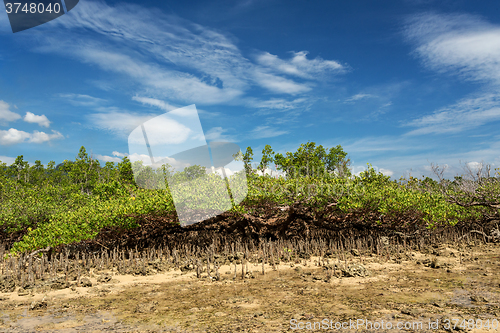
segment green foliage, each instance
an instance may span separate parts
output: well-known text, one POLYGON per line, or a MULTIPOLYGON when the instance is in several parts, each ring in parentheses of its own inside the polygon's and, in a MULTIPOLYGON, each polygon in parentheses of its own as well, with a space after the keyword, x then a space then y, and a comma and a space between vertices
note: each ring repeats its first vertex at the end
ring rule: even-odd
POLYGON ((274 156, 273 158, 274 153, 270 145, 266 145, 264 149, 262 151, 262 156, 261 161, 258 168, 264 175, 264 170, 268 168, 271 162, 272 163, 274 160, 274 156))
POLYGON ((137 186, 141 188, 152 189, 165 189, 165 178, 162 169, 154 170, 151 166, 147 166, 143 165, 143 161, 135 161, 132 165, 133 174, 135 178, 134 182, 137 186))
POLYGON ((251 148, 252 147, 247 147, 246 150, 247 151, 243 154, 242 159, 243 160, 246 173, 250 175, 251 174, 253 170, 252 171, 251 163, 253 159, 253 152, 251 148))
POLYGON ((390 176, 385 175, 380 172, 377 173, 375 169, 373 168, 371 164, 367 163, 368 167, 367 170, 360 173, 359 177, 357 177, 358 180, 365 184, 372 183, 382 184, 386 184, 390 182, 390 176))
POLYGON ((100 166, 99 161, 89 157, 86 151, 85 147, 82 146, 75 162, 70 164, 66 165, 68 173, 73 182, 74 183, 80 185, 81 192, 89 194, 93 192, 92 191, 98 179, 98 170, 100 166))
POLYGON ((343 151, 343 148, 339 145, 335 146, 337 147, 333 147, 328 150, 328 154, 324 158, 326 169, 331 172, 337 172, 338 175, 342 177, 350 177, 351 175, 349 168, 348 168, 350 161, 347 157, 347 153, 343 151))
POLYGON ((92 197, 88 203, 78 208, 69 211, 52 214, 49 220, 35 229, 28 232, 21 242, 15 243, 10 252, 14 253, 28 251, 38 248, 49 246, 56 246, 60 244, 67 244, 94 238, 102 228, 107 227, 135 228, 140 226, 137 222, 141 216, 166 216, 174 211, 170 194, 164 190, 151 191, 138 189, 135 196, 117 196, 109 200, 104 201, 99 197, 92 197))
POLYGON ((131 163, 126 156, 118 165, 109 162, 102 166, 81 148, 75 161, 65 161, 57 166, 52 160, 45 169, 39 160, 32 167, 20 155, 10 167, 0 161, 0 228, 8 233, 22 231, 26 233, 22 240, 14 244, 11 253, 30 251, 43 247, 76 242, 95 237, 103 227, 139 228, 142 217, 149 216, 171 217, 177 208, 228 210, 236 214, 247 214, 251 207, 261 204, 285 206, 300 202, 320 213, 334 204, 336 214, 357 214, 364 219, 377 219, 386 223, 420 223, 430 228, 442 225, 453 225, 461 221, 481 221, 498 210, 494 204, 500 196, 500 182, 498 169, 495 177, 474 181, 458 177, 451 181, 437 182, 429 178, 418 179, 413 178, 391 181, 390 177, 376 172, 369 163, 367 170, 355 177, 331 177, 331 173, 341 174, 340 168, 346 167, 348 159, 340 146, 327 149, 309 142, 300 146, 296 153, 275 154, 268 144, 264 149, 260 166, 261 170, 274 161, 282 171, 298 171, 285 177, 274 178, 256 175, 250 167, 253 153, 249 146, 244 154, 238 154, 238 159, 244 160, 246 171, 229 176, 229 182, 213 173, 206 174, 205 168, 198 166, 187 167, 181 172, 176 172, 166 163, 156 170, 139 162, 131 163), (247 197, 239 206, 228 200, 228 183, 233 197, 247 197), (173 196, 184 202, 185 207, 174 207, 173 196), (326 170, 323 174, 312 170, 326 170))
POLYGON ((119 173, 119 180, 124 183, 136 185, 133 172, 132 165, 130 161, 127 156, 126 156, 122 158, 122 162, 119 163, 117 167, 118 167, 119 173))
POLYGON ((186 167, 183 172, 184 172, 187 179, 188 180, 193 180, 201 177, 205 175, 206 175, 206 168, 198 165, 194 165, 192 166, 186 167))
POLYGON ((315 142, 308 142, 305 144, 301 144, 295 153, 287 152, 285 157, 279 153, 275 155, 274 160, 278 169, 286 172, 289 177, 303 177, 307 176, 320 177, 325 177, 336 172, 338 176, 344 177, 351 176, 348 167, 350 160, 346 159, 347 155, 340 145, 327 150, 322 145, 316 146, 315 142))
POLYGON ((106 183, 98 183, 95 187, 93 193, 99 199, 106 201, 110 200, 114 197, 118 196, 122 197, 127 195, 128 192, 124 185, 114 179, 113 181, 106 183))

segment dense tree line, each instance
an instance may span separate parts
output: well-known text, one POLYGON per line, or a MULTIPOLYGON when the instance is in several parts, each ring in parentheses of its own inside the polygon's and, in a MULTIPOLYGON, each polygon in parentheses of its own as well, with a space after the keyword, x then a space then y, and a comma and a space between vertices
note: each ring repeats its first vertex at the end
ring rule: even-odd
POLYGON ((466 175, 457 176, 452 180, 444 179, 442 167, 433 166, 437 180, 428 177, 420 179, 414 178, 395 180, 374 170, 369 164, 367 170, 358 175, 351 175, 349 168, 350 161, 341 146, 328 148, 309 142, 300 146, 295 152, 275 153, 269 144, 264 147, 261 160, 252 167, 253 151, 251 147, 233 157, 243 162, 244 169, 235 175, 246 174, 248 190, 233 187, 236 193, 243 194, 244 201, 239 204, 232 203, 232 208, 223 205, 224 187, 229 185, 216 175, 208 174, 205 168, 197 165, 189 166, 181 172, 166 164, 153 168, 139 161, 131 162, 126 156, 119 163, 107 162, 102 165, 98 160, 87 154, 85 147, 81 147, 74 161, 66 160, 58 164, 51 160, 45 168, 38 160, 32 166, 20 155, 10 166, 0 162, 0 232, 7 233, 22 231, 26 234, 21 242, 16 243, 12 251, 21 251, 74 242, 94 237, 104 227, 135 228, 140 226, 138 222, 144 216, 169 216, 177 211, 173 201, 173 194, 188 198, 186 204, 198 205, 196 195, 202 195, 205 202, 207 192, 213 193, 209 199, 222 211, 230 209, 235 213, 249 214, 250 207, 274 205, 287 208, 297 203, 313 206, 316 213, 333 206, 336 214, 355 212, 365 218, 394 223, 418 222, 430 227, 467 221, 472 222, 500 220, 500 175, 497 168, 492 176, 488 165, 478 170, 466 169, 466 175), (263 172, 274 164, 275 168, 285 172, 283 177, 270 177, 263 172), (181 189, 188 188, 187 192, 170 192, 169 183, 194 184, 194 188, 182 184, 181 189), (263 175, 256 174, 259 169, 263 175))
POLYGON ((38 159, 31 167, 28 162, 24 160, 24 155, 18 156, 13 164, 8 166, 4 163, 0 163, 0 176, 3 184, 8 180, 12 181, 18 186, 46 186, 50 185, 55 186, 78 185, 81 191, 86 193, 90 193, 97 183, 103 183, 110 182, 114 180, 129 184, 134 184, 134 178, 132 170, 132 166, 128 158, 124 157, 120 163, 106 162, 103 167, 98 160, 88 156, 84 147, 81 147, 75 161, 66 160, 56 166, 55 161, 50 161, 45 168, 38 159))

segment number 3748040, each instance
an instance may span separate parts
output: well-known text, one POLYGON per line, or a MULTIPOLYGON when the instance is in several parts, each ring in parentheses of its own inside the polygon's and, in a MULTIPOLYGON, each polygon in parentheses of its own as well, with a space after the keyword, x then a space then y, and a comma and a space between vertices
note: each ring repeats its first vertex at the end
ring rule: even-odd
POLYGON ((17 14, 18 13, 29 13, 33 14, 38 13, 40 14, 45 13, 59 13, 61 10, 61 5, 58 3, 53 3, 55 4, 49 3, 47 6, 43 3, 5 3, 6 8, 6 12, 9 14, 13 13, 17 14))

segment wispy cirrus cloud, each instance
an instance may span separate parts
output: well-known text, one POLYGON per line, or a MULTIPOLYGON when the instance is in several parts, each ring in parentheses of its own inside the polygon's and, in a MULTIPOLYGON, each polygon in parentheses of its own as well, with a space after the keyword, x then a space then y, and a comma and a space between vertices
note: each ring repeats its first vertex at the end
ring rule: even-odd
POLYGON ((447 14, 425 13, 408 18, 404 33, 407 39, 416 46, 414 54, 423 61, 424 65, 431 69, 441 72, 446 72, 459 75, 465 79, 500 84, 500 25, 492 24, 484 20, 480 17, 468 14, 447 14))
POLYGON ((168 99, 175 103, 193 103, 204 104, 235 103, 244 104, 244 96, 254 87, 263 88, 273 93, 294 95, 310 92, 314 86, 311 82, 299 82, 281 75, 293 76, 301 79, 316 80, 321 75, 337 75, 346 67, 335 61, 320 58, 308 59, 306 51, 294 52, 291 59, 283 60, 268 53, 262 53, 258 61, 254 62, 244 56, 235 44, 234 37, 174 16, 169 16, 137 5, 127 4, 112 6, 100 1, 86 1, 79 4, 78 9, 72 12, 71 18, 62 17, 38 28, 50 29, 51 33, 37 35, 40 39, 28 39, 35 50, 68 55, 85 63, 96 65, 106 71, 126 76, 139 85, 151 98, 168 99), (66 29, 53 29, 54 25, 63 27, 66 29))
POLYGON ((358 93, 348 98, 343 102, 346 103, 357 101, 363 99, 371 98, 375 98, 379 96, 377 96, 372 94, 361 93, 358 93))
POLYGON ((54 20, 54 24, 61 25, 75 33, 74 38, 69 39, 62 34, 58 36, 45 35, 43 44, 39 45, 38 50, 68 54, 84 62, 96 65, 107 71, 124 74, 150 91, 154 91, 157 97, 172 97, 180 102, 213 104, 231 100, 242 94, 248 87, 245 73, 250 69, 251 65, 240 53, 230 39, 222 34, 181 19, 159 13, 136 5, 124 4, 114 7, 101 2, 88 1, 81 3, 71 19, 54 20), (221 88, 212 83, 217 82, 217 77, 225 85, 221 88), (201 75, 190 74, 194 71, 201 75), (83 35, 83 31, 90 32, 83 35))
POLYGON ((259 70, 254 73, 254 77, 257 83, 261 86, 275 93, 296 95, 297 94, 308 92, 312 90, 311 84, 305 83, 298 83, 292 80, 285 78, 272 74, 266 73, 259 70))
POLYGON ((476 97, 466 98, 461 100, 455 104, 437 110, 433 113, 416 119, 402 125, 405 126, 417 127, 418 128, 405 134, 408 135, 440 134, 449 133, 456 133, 465 131, 491 122, 500 120, 500 94, 496 93, 487 93, 476 97))
POLYGON ((491 122, 500 120, 500 95, 497 91, 500 83, 500 25, 492 24, 477 16, 466 14, 447 14, 425 13, 409 18, 404 33, 406 38, 415 45, 414 54, 420 59, 426 67, 441 73, 450 73, 464 79, 483 83, 485 86, 479 91, 450 105, 440 108, 432 113, 405 123, 402 125, 417 127, 406 135, 442 134, 462 132, 491 122))
POLYGON ((339 74, 344 72, 348 69, 338 62, 331 60, 325 60, 320 57, 313 59, 307 59, 308 51, 301 51, 299 52, 291 52, 293 55, 291 59, 285 60, 279 58, 279 57, 268 52, 264 52, 257 56, 256 59, 259 64, 266 67, 275 72, 312 80, 316 80, 328 74, 339 74))
POLYGON ((94 107, 98 106, 103 105, 107 100, 87 95, 83 94, 76 94, 73 93, 69 94, 58 94, 57 96, 64 99, 74 106, 94 107))
POLYGON ((307 100, 306 98, 299 98, 292 100, 288 100, 281 98, 274 98, 267 100, 253 100, 249 101, 248 105, 254 107, 263 109, 278 110, 286 110, 295 109, 303 105, 307 100))
POLYGON ((134 96, 132 99, 146 105, 154 106, 159 108, 165 111, 171 111, 177 109, 178 107, 172 105, 164 101, 157 99, 145 97, 134 96))
POLYGON ((345 150, 351 153, 360 153, 379 154, 382 152, 403 152, 410 149, 415 150, 424 150, 429 148, 429 144, 420 143, 416 140, 405 137, 387 136, 366 136, 368 137, 361 138, 345 143, 343 146, 345 150))
MULTIPOLYGON (((445 177, 452 177, 463 173, 462 163, 469 162, 471 166, 477 165, 477 161, 484 161, 495 167, 500 166, 500 135, 493 136, 484 141, 462 146, 458 149, 454 149, 456 145, 456 140, 452 138, 437 140, 429 137, 387 135, 382 137, 372 136, 366 137, 351 141, 345 141, 342 145, 345 151, 355 157, 352 164, 356 173, 364 170, 368 161, 377 170, 382 171, 382 169, 393 171, 395 177, 412 175, 419 177, 423 175, 436 178, 430 167, 431 163, 442 165, 447 163, 449 167, 446 171, 445 177)), ((340 140, 333 140, 334 144, 325 142, 324 146, 329 147, 335 144, 340 140)))
POLYGON ((259 126, 255 128, 255 129, 251 131, 250 136, 254 139, 268 138, 280 136, 288 133, 290 132, 282 130, 268 126, 259 126))
MULTIPOLYGON (((186 110, 179 106, 175 106, 169 103, 159 99, 147 97, 133 96, 132 100, 142 103, 143 105, 152 106, 160 109, 167 112, 173 112, 172 114, 182 115, 186 115, 186 110), (180 109, 179 113, 176 113, 176 109, 180 109)), ((198 108, 195 108, 198 114, 204 117, 216 117, 222 114, 219 112, 215 112, 211 111, 211 112, 198 108)))
POLYGON ((150 114, 148 115, 131 112, 114 108, 107 110, 100 107, 100 112, 89 114, 87 117, 90 127, 111 132, 118 135, 123 138, 125 138, 138 126, 156 116, 158 114, 150 114))

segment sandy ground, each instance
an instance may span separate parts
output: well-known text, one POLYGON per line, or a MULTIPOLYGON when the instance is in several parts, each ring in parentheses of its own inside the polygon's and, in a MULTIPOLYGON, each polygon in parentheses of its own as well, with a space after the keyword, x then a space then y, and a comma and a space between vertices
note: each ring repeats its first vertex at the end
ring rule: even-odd
POLYGON ((276 269, 266 264, 264 276, 261 264, 249 264, 250 273, 242 277, 242 266, 237 265, 234 279, 234 266, 223 266, 219 269, 221 280, 209 279, 206 270, 198 280, 194 271, 173 270, 152 276, 119 275, 116 271, 94 271, 89 276, 93 287, 75 287, 20 296, 18 290, 11 293, 0 293, 0 332, 269 332, 313 331, 324 332, 354 331, 393 332, 397 331, 434 332, 457 331, 480 332, 499 332, 500 326, 500 245, 490 244, 457 249, 446 245, 423 253, 409 252, 398 258, 348 256, 347 262, 332 258, 323 266, 319 258, 279 264, 276 269), (340 271, 355 267, 367 269, 358 276, 350 277, 340 271), (97 280, 104 274, 111 275, 111 280, 104 283, 97 280))

